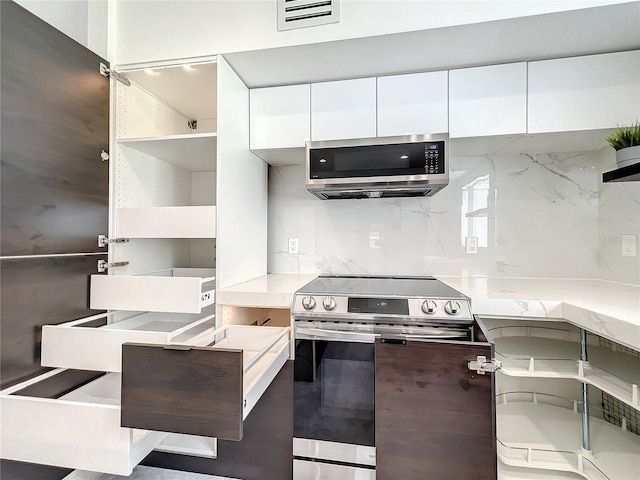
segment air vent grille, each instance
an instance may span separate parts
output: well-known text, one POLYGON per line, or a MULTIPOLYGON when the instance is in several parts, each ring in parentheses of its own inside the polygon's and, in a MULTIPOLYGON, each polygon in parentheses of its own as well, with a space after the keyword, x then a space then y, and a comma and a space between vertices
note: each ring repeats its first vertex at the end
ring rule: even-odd
POLYGON ((282 31, 300 28, 322 25, 339 22, 339 11, 338 0, 278 0, 278 31, 282 31))

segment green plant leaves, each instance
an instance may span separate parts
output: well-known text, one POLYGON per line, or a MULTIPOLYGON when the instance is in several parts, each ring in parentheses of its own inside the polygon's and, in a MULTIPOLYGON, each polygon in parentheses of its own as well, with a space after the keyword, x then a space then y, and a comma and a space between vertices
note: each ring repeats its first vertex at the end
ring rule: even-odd
POLYGON ((627 127, 622 126, 617 128, 615 133, 605 138, 606 141, 616 150, 620 150, 629 147, 640 145, 640 122, 639 122, 627 127))

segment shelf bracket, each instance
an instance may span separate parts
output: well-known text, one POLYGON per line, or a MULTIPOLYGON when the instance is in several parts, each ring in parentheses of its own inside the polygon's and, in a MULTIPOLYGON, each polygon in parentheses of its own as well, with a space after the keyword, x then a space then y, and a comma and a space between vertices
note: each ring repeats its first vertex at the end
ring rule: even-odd
POLYGON ((109 238, 105 235, 99 235, 98 238, 98 246, 102 248, 106 247, 111 243, 128 243, 130 239, 126 238, 117 238, 111 239, 109 238))
POLYGON ((468 362, 468 367, 470 370, 474 370, 479 374, 483 375, 486 373, 493 373, 501 369, 502 365, 501 361, 495 359, 491 359, 488 363, 486 356, 477 356, 477 360, 468 362))
POLYGON ((127 261, 108 263, 107 261, 103 260, 98 260, 97 265, 97 269, 98 273, 102 273, 106 271, 107 269, 112 268, 121 267, 129 265, 129 262, 127 261))

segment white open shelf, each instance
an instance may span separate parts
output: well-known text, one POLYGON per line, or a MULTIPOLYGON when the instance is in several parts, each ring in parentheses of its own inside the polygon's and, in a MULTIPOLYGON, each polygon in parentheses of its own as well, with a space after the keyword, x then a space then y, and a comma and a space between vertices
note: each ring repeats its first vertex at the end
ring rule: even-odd
POLYGON ((196 133, 153 137, 123 138, 118 140, 119 144, 154 157, 190 171, 210 171, 216 169, 217 138, 217 133, 196 133))
POLYGON ((5 459, 128 476, 137 464, 167 437, 167 433, 121 428, 120 423, 120 375, 113 373, 101 377, 57 399, 22 396, 15 392, 61 373, 65 370, 55 370, 0 392, 0 403, 2 422, 0 433, 0 457, 5 459))
POLYGON ((144 311, 178 313, 200 313, 202 308, 211 305, 215 302, 215 269, 183 268, 174 268, 143 275, 91 275, 90 309, 103 310, 144 311))
POLYGON ((216 206, 177 206, 175 207, 123 208, 116 209, 116 235, 120 238, 216 238, 216 206))
POLYGON ((103 314, 57 325, 45 325, 42 329, 42 358, 40 363, 44 366, 112 372, 122 372, 122 343, 185 344, 203 347, 212 341, 212 334, 215 329, 214 315, 185 314, 149 312, 114 322, 115 314, 103 314), (105 318, 109 323, 97 328, 90 328, 85 324, 105 318))
POLYGON ((289 337, 290 327, 266 327, 227 325, 214 332, 214 338, 215 344, 210 348, 217 349, 241 349, 243 353, 243 419, 245 419, 287 360, 289 355, 289 337))
MULTIPOLYGON (((590 480, 637 480, 640 475, 640 437, 595 416, 590 416, 591 444, 592 452, 582 451, 582 422, 579 402, 538 394, 509 393, 498 396, 497 413, 497 424, 498 454, 500 461, 511 466, 571 472, 590 480), (523 399, 523 394, 532 396, 528 401, 523 399), (516 396, 519 400, 506 400, 511 396, 516 396), (555 404, 541 403, 548 401, 555 404)), ((591 410, 595 412, 601 412, 596 409, 591 410)))
POLYGON ((527 321, 509 324, 504 320, 484 319, 492 340, 495 344, 496 358, 502 362, 502 373, 510 376, 548 378, 567 378, 590 384, 635 408, 640 408, 639 388, 640 382, 640 357, 599 346, 596 337, 589 337, 588 352, 589 363, 580 361, 580 339, 578 329, 566 323, 559 323, 527 321))

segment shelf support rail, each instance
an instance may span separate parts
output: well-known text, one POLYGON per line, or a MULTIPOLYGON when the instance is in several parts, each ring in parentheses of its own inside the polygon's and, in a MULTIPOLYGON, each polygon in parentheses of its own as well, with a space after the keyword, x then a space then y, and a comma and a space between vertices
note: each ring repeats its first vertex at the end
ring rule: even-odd
MULTIPOLYGON (((582 437, 582 445, 584 450, 591 451, 590 444, 590 433, 589 410, 588 385, 584 382, 582 382, 582 437)), ((587 341, 587 333, 585 329, 580 329, 580 344, 581 348, 580 357, 581 362, 588 362, 587 341)))

